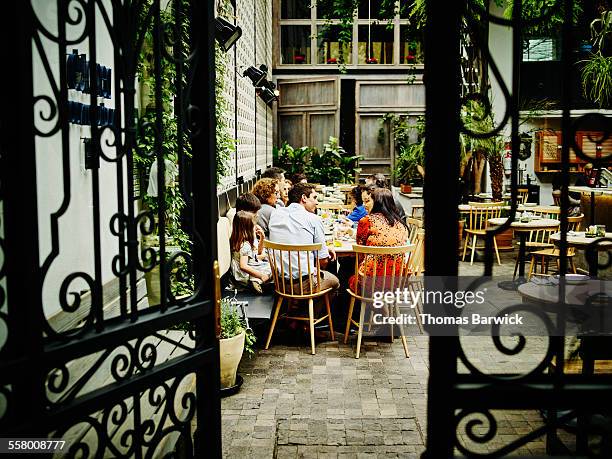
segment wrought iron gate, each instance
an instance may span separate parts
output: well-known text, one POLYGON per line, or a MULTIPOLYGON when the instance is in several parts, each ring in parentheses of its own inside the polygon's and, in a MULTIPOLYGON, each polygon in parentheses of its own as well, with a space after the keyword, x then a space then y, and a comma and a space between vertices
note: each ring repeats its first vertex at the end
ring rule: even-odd
MULTIPOLYGON (((612 133, 610 117, 597 113, 583 114, 572 119, 571 53, 575 46, 572 25, 572 12, 576 2, 561 0, 541 9, 539 17, 528 19, 521 18, 521 0, 513 1, 513 18, 497 16, 479 2, 471 0, 466 2, 446 2, 441 10, 436 2, 427 2, 427 17, 425 59, 427 109, 426 114, 426 160, 425 209, 436 209, 426 213, 426 273, 430 276, 458 276, 457 240, 448 237, 448 221, 458 221, 459 187, 459 134, 468 133, 475 137, 491 137, 507 127, 511 135, 512 155, 511 193, 512 197, 511 219, 517 213, 517 172, 520 144, 519 132, 520 104, 519 93, 523 30, 528 26, 549 20, 552 14, 563 13, 561 73, 556 76, 562 81, 561 109, 563 138, 561 156, 562 189, 561 204, 561 229, 564 234, 568 227, 570 168, 570 151, 600 168, 610 165, 610 154, 590 158, 575 142, 575 133, 587 122, 596 123, 604 134, 593 142, 604 142, 612 133), (470 100, 486 100, 486 92, 465 91, 460 82, 466 74, 459 52, 466 27, 471 39, 471 46, 477 47, 489 68, 489 75, 501 83, 506 111, 502 122, 487 133, 469 133, 460 118, 460 108, 470 100), (486 37, 478 35, 489 24, 503 25, 512 29, 512 87, 505 86, 500 75, 501 64, 492 58, 486 37)), ((581 374, 565 374, 562 365, 556 365, 553 372, 545 372, 550 363, 564 361, 564 332, 568 317, 560 311, 538 364, 523 374, 492 374, 477 368, 458 336, 432 337, 430 343, 430 372, 428 404, 428 437, 425 458, 451 457, 457 452, 464 455, 499 456, 511 453, 538 437, 546 436, 549 452, 553 452, 555 429, 569 420, 578 418, 576 454, 610 456, 609 432, 600 432, 604 439, 595 452, 587 442, 585 418, 591 413, 611 412, 609 402, 612 395, 612 380, 609 375, 592 375, 592 368, 581 374), (519 410, 547 409, 550 417, 543 425, 500 447, 494 442, 500 433, 494 410, 519 410), (477 451, 463 444, 465 438, 486 449, 477 451), (459 372, 460 364, 468 370, 459 372)), ((520 358, 528 337, 520 336, 510 345, 497 337, 490 337, 491 348, 502 355, 520 358)), ((486 239, 484 277, 493 275, 492 230, 486 239)), ((587 251, 591 274, 596 274, 598 268, 604 268, 595 255, 601 240, 587 251)), ((561 236, 560 272, 567 272, 567 236, 561 236)), ((559 283, 559 298, 565 298, 565 284, 559 283)), ((609 348, 608 336, 596 346, 609 348)), ((504 224, 496 233, 505 229, 504 224)))
POLYGON ((155 457, 176 440, 183 456, 221 457, 221 448, 217 325, 213 265, 216 254, 216 220, 214 52, 213 2, 142 0, 11 1, 5 5, 1 40, 5 105, 1 119, 0 178, 0 431, 3 437, 63 437, 70 457, 155 457), (140 301, 145 275, 150 288, 159 290, 159 301, 140 301), (154 159, 158 170, 149 178, 158 188, 147 193, 147 174, 154 159), (150 102, 146 112, 143 94, 150 102))

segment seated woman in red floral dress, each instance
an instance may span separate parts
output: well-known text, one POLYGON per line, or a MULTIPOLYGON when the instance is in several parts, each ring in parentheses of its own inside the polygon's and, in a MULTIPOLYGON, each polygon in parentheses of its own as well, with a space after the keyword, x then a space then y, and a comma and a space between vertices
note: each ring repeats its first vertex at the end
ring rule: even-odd
MULTIPOLYGON (((405 223, 401 219, 390 190, 382 188, 368 190, 369 199, 366 195, 364 201, 368 214, 359 221, 356 238, 356 243, 360 245, 386 247, 402 246, 408 244, 409 231, 405 223)), ((395 271, 396 275, 400 274, 403 264, 400 258, 389 255, 368 255, 361 262, 359 268, 359 277, 373 277, 375 270, 377 278, 384 275, 391 276, 395 271)), ((349 280, 349 288, 356 293, 358 287, 358 283, 354 275, 349 280)))

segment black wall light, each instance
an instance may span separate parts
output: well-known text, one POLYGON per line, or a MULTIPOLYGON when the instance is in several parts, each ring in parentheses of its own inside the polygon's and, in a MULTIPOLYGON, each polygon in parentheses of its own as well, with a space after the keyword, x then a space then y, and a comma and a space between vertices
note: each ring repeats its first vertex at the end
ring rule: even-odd
POLYGON ((230 49, 241 36, 242 35, 242 31, 240 27, 233 24, 221 17, 215 17, 215 37, 221 48, 226 52, 230 49))
POLYGON ((267 87, 260 87, 262 88, 258 88, 257 93, 262 100, 268 105, 270 105, 277 97, 275 93, 267 87))
POLYGON ((262 86, 262 83, 266 78, 268 68, 263 64, 258 68, 252 66, 247 68, 243 73, 243 77, 248 77, 252 82, 253 86, 258 87, 262 86))

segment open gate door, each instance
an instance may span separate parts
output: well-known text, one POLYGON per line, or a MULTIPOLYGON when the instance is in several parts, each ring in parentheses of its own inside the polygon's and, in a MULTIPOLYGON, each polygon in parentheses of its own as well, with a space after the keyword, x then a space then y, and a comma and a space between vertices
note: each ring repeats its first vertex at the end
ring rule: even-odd
POLYGON ((216 256, 215 121, 214 2, 187 1, 59 1, 6 3, 1 47, 3 61, 13 68, 4 75, 6 108, 1 117, 0 182, 0 432, 2 437, 64 439, 64 446, 51 449, 73 457, 159 457, 175 450, 183 457, 221 457, 218 342, 216 332, 213 263, 216 256))

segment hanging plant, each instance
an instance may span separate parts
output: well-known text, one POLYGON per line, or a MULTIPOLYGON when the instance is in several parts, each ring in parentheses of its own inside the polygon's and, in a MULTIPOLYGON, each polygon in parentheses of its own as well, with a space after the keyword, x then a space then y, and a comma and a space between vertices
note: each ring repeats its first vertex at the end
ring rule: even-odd
MULTIPOLYGON (((219 45, 215 41, 215 70, 216 74, 215 85, 215 97, 216 105, 215 109, 216 121, 216 181, 218 185, 224 177, 228 175, 230 170, 229 165, 231 159, 236 149, 236 140, 229 133, 230 131, 227 119, 230 119, 228 96, 226 90, 226 82, 225 77, 229 63, 229 54, 223 51, 219 45)), ((218 14, 223 17, 228 18, 231 16, 231 5, 229 0, 220 0, 218 8, 218 14)))

